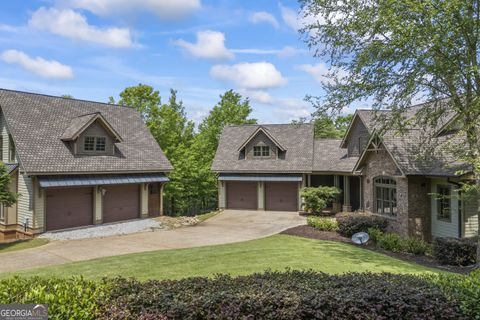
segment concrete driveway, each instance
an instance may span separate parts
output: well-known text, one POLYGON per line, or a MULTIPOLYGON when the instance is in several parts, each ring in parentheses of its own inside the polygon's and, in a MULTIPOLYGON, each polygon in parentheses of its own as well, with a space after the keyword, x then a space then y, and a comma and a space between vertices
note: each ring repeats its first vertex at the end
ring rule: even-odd
POLYGON ((286 229, 307 223, 305 219, 294 212, 271 212, 259 211, 227 210, 197 225, 183 228, 166 231, 159 230, 151 232, 145 232, 127 235, 102 238, 62 241, 54 241, 40 247, 7 253, 0 253, 0 272, 5 272, 51 265, 55 265, 104 257, 133 253, 157 250, 196 247, 237 242, 261 238, 276 234, 286 229))

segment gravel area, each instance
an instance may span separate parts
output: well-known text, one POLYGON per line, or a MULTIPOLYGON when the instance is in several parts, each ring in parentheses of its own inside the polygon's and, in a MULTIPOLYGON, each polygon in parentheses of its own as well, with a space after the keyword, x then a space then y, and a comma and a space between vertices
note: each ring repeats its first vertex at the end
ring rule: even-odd
POLYGON ((39 238, 46 238, 52 240, 75 240, 89 238, 95 238, 129 234, 145 231, 152 231, 155 229, 161 229, 165 228, 164 224, 153 219, 140 219, 142 220, 137 220, 93 226, 70 230, 51 232, 47 232, 39 236, 39 238))

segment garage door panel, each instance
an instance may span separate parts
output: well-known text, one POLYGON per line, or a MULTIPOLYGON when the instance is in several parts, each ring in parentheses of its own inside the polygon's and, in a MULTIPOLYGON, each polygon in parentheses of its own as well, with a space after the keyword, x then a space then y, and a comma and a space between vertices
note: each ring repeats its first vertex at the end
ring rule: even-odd
POLYGON ((229 181, 226 186, 227 188, 227 208, 234 209, 257 210, 257 182, 251 182, 229 181))
POLYGON ((298 211, 298 183, 294 182, 265 182, 265 204, 266 210, 279 211, 298 211))
POLYGON ((84 226, 93 224, 93 189, 89 187, 87 188, 75 188, 51 189, 46 191, 46 230, 49 231, 84 226))
POLYGON ((139 199, 139 185, 131 185, 109 186, 103 187, 106 191, 103 200, 103 222, 107 223, 138 218, 140 210, 139 199))

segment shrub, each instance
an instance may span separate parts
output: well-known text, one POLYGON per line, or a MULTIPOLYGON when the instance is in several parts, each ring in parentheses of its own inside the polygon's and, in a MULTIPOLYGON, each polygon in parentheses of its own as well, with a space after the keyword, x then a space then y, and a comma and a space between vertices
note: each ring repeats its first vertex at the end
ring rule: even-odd
POLYGON ((388 225, 388 221, 386 218, 373 215, 362 214, 356 213, 351 214, 341 215, 337 216, 338 226, 338 231, 342 236, 350 237, 354 234, 358 232, 368 232, 368 228, 375 228, 383 232, 385 231, 388 225))
POLYGON ((405 239, 404 240, 404 245, 403 245, 406 251, 406 252, 411 253, 417 255, 421 255, 430 254, 431 252, 431 248, 430 244, 423 240, 415 237, 410 237, 405 239))
POLYGON ((367 232, 369 235, 370 240, 376 243, 383 235, 384 233, 380 230, 376 228, 368 228, 367 232))
POLYGON ((386 250, 394 252, 402 252, 406 251, 405 249, 404 242, 401 236, 395 233, 385 233, 379 238, 377 242, 378 246, 385 250, 386 250))
POLYGON ((460 307, 463 313, 470 319, 480 319, 480 269, 471 272, 468 276, 449 274, 445 274, 428 277, 432 282, 439 286, 444 293, 452 299, 460 302, 460 307))
POLYGON ((312 216, 307 218, 307 224, 310 226, 322 231, 334 231, 338 228, 338 224, 336 219, 334 218, 322 217, 312 217, 312 216))
POLYGON ((104 282, 97 282, 85 280, 83 278, 75 277, 69 279, 51 278, 41 278, 37 277, 27 278, 14 277, 8 279, 0 280, 0 287, 0 304, 8 304, 12 303, 25 304, 48 304, 49 319, 97 319, 99 308, 99 301, 104 300, 109 289, 108 283, 104 282))
POLYGON ((327 206, 330 202, 336 199, 340 195, 341 191, 335 187, 331 187, 323 186, 321 187, 306 187, 301 190, 301 196, 303 199, 304 203, 303 203, 305 211, 312 213, 321 213, 327 206))
POLYGON ((438 286, 427 280, 412 275, 374 274, 356 274, 330 275, 309 271, 289 271, 284 273, 276 272, 269 272, 234 278, 227 276, 218 276, 212 279, 204 278, 192 278, 175 281, 148 281, 143 283, 133 280, 117 279, 110 296, 105 302, 101 319, 163 319, 335 319, 461 319, 460 307, 456 301, 448 299, 438 286))
POLYGON ((465 266, 474 264, 476 262, 477 238, 467 238, 463 239, 451 238, 436 238, 434 244, 434 256, 440 263, 450 265, 454 265, 465 266))

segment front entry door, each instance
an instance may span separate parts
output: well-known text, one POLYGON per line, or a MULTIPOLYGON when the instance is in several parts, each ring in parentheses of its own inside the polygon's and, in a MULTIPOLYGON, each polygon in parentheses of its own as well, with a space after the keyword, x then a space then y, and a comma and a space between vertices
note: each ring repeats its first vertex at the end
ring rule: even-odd
POLYGON ((149 215, 155 217, 160 215, 160 184, 158 183, 152 183, 150 184, 149 185, 149 197, 148 201, 149 215))

